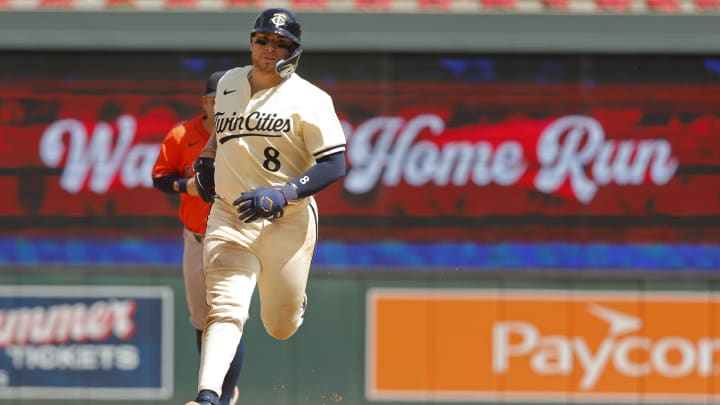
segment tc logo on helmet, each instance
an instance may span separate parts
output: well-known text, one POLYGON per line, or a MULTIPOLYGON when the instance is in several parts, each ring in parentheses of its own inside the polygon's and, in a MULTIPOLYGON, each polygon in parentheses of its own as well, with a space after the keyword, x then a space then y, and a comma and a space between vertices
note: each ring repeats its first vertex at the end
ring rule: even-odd
POLYGON ((273 16, 270 20, 277 28, 286 24, 286 15, 285 15, 281 13, 277 13, 273 15, 273 16))

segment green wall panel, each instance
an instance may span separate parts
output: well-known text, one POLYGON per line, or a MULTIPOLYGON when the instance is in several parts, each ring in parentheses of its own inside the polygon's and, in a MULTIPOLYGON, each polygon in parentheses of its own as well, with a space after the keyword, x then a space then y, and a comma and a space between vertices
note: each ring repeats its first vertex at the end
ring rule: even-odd
MULTIPOLYGON (((286 341, 277 341, 266 334, 260 320, 256 293, 251 309, 251 317, 246 327, 246 359, 240 381, 240 404, 277 405, 308 405, 324 404, 362 405, 369 404, 389 405, 397 402, 368 402, 365 398, 365 293, 369 288, 380 287, 406 288, 535 289, 645 291, 670 290, 691 291, 718 291, 717 282, 699 279, 670 278, 650 280, 626 277, 615 278, 541 277, 530 274, 515 273, 458 277, 451 274, 424 275, 407 273, 394 275, 357 273, 340 276, 324 272, 317 272, 311 276, 309 287, 309 305, 305 323, 294 337, 286 341)), ((4 285, 61 285, 114 286, 120 285, 167 286, 174 291, 174 348, 175 360, 173 397, 166 401, 159 401, 9 400, 0 400, 0 404, 18 404, 29 405, 52 404, 63 405, 93 403, 111 403, 119 405, 145 403, 156 403, 160 405, 181 404, 194 397, 198 360, 193 333, 188 321, 179 269, 75 269, 59 268, 38 270, 27 269, 15 270, 5 269, 0 274, 0 283, 4 285)), ((435 403, 431 399, 425 402, 405 402, 410 404, 435 403)))

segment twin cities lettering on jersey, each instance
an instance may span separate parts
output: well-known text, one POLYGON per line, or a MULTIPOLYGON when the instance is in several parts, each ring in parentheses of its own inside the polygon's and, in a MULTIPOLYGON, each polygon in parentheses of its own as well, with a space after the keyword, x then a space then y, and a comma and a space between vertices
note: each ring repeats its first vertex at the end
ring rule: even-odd
POLYGON ((222 112, 215 113, 215 123, 217 134, 230 133, 233 135, 220 137, 219 142, 223 143, 231 139, 247 135, 259 135, 271 137, 281 136, 278 132, 288 133, 291 129, 291 120, 288 118, 278 118, 276 113, 266 113, 255 111, 245 116, 239 115, 235 112, 230 116, 222 112), (248 131, 253 131, 253 134, 245 133, 248 131), (259 131, 265 133, 257 133, 259 131))

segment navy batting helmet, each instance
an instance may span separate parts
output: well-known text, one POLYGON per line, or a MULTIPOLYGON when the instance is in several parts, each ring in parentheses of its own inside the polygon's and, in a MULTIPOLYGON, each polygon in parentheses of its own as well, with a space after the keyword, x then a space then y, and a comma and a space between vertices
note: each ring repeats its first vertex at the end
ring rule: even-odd
POLYGON ((296 15, 287 9, 281 8, 270 8, 261 12, 256 19, 251 35, 261 32, 264 33, 273 33, 289 39, 296 45, 290 56, 277 62, 275 68, 277 74, 282 78, 286 78, 292 75, 297 68, 303 50, 300 42, 301 34, 301 26, 296 15))
POLYGON ((252 33, 256 33, 260 32, 277 34, 292 40, 296 45, 300 46, 301 30, 301 26, 295 14, 288 10, 283 8, 270 8, 261 12, 256 19, 252 33))

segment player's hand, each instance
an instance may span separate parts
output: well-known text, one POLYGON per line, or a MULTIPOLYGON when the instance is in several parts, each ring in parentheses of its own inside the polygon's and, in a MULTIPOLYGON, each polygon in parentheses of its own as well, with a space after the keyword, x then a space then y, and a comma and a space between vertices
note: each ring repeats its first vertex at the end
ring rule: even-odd
POLYGON ((252 222, 260 218, 279 218, 283 216, 285 206, 289 203, 280 187, 268 187, 255 189, 241 194, 233 203, 234 206, 238 206, 239 219, 247 223, 252 222))
POLYGON ((198 157, 195 161, 193 167, 195 173, 194 174, 195 187, 198 194, 203 200, 209 203, 213 201, 215 194, 214 171, 215 173, 214 163, 214 159, 205 157, 198 157))
POLYGON ((194 177, 191 177, 187 179, 186 184, 186 192, 188 195, 195 196, 199 196, 197 189, 196 184, 194 177))

